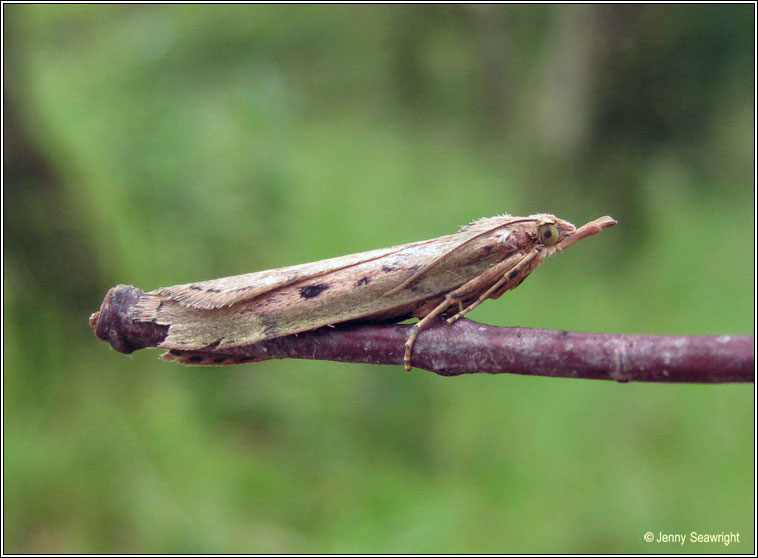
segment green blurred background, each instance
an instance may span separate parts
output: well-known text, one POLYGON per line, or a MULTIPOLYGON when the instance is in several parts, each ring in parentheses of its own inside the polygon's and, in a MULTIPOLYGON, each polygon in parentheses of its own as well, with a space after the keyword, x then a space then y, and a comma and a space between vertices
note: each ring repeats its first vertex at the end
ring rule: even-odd
POLYGON ((709 334, 754 332, 753 5, 516 6, 4 5, 4 549, 5 553, 552 552, 607 553, 754 552, 754 385, 647 385, 503 375, 442 378, 420 370, 308 361, 277 361, 227 368, 187 368, 157 361, 157 350, 122 356, 94 337, 86 321, 109 287, 122 282, 146 289, 293 264, 444 235, 477 217, 550 211, 577 224, 608 214, 620 223, 548 262, 518 289, 477 309, 470 317, 491 324, 622 332, 709 334), (740 544, 647 544, 645 533, 740 533, 740 544))

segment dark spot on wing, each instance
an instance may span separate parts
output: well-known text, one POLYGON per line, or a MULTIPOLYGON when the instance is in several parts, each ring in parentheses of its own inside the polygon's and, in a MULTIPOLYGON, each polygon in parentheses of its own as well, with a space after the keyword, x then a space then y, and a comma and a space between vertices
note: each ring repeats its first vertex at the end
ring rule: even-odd
POLYGON ((197 363, 201 362, 205 360, 205 357, 202 355, 192 355, 187 358, 187 361, 191 363, 197 363))
POLYGON ((517 269, 513 269, 508 275, 508 279, 511 280, 515 279, 518 275, 519 274, 519 270, 517 269))
POLYGON ((220 289, 216 288, 210 288, 206 289, 206 291, 212 293, 219 293, 224 292, 220 289))
POLYGON ((227 359, 228 358, 224 356, 220 356, 215 358, 211 361, 215 364, 220 364, 226 361, 227 359))
POLYGON ((396 270, 398 268, 394 266, 385 265, 381 267, 381 270, 386 273, 389 273, 396 270))
POLYGON ((258 357, 254 356, 249 356, 245 357, 235 357, 237 362, 241 363, 254 362, 260 360, 265 360, 265 358, 258 357))
POLYGON ((368 276, 364 276, 356 282, 356 286, 362 286, 367 285, 369 284, 371 280, 368 276))
POLYGON ((204 290, 203 288, 196 285, 190 285, 188 288, 192 290, 196 290, 200 291, 204 290))
POLYGON ((318 296, 323 292, 330 288, 330 284, 315 284, 313 285, 309 285, 301 288, 300 293, 301 297, 307 299, 314 298, 318 296))

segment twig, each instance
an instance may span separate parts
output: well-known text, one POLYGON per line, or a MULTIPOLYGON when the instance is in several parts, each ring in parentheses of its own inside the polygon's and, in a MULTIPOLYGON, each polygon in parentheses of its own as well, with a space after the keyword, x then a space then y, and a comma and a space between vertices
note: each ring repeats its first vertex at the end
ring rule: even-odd
MULTIPOLYGON (((654 335, 594 333, 485 325, 463 318, 451 326, 441 320, 423 331, 413 349, 413 366, 445 376, 482 372, 628 381, 705 383, 754 382, 754 335, 654 335)), ((296 358, 379 364, 402 365, 405 342, 410 326, 399 324, 343 324, 221 351, 213 349, 216 353, 261 359, 296 358)), ((168 333, 168 326, 132 321, 132 310, 143 291, 131 286, 119 285, 110 290, 99 312, 92 315, 90 323, 99 338, 109 342, 118 351, 126 353, 142 348, 159 346, 168 333)))

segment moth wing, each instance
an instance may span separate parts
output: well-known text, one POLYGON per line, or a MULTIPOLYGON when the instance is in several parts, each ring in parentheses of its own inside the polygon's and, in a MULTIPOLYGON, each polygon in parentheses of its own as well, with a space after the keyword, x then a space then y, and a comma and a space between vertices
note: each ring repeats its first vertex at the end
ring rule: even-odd
MULTIPOLYGON (((148 294, 167 298, 187 307, 204 310, 226 307, 252 299, 300 281, 317 278, 338 270, 379 259, 416 245, 426 244, 440 239, 431 240, 358 253, 309 263, 192 283, 160 288, 148 294)), ((510 222, 512 218, 507 215, 480 219, 463 227, 456 234, 446 237, 455 241, 450 251, 424 267, 401 285, 392 290, 396 292, 443 261, 451 252, 460 248, 472 240, 510 222)))
MULTIPOLYGON (((133 319, 138 322, 149 322, 169 326, 168 336, 158 346, 184 351, 197 351, 196 364, 215 357, 204 353, 226 353, 226 348, 248 345, 263 340, 311 330, 326 325, 375 316, 388 319, 411 313, 417 304, 417 299, 425 299, 437 292, 422 288, 404 291, 389 300, 381 296, 403 279, 412 263, 436 258, 446 247, 436 239, 388 249, 299 266, 247 275, 254 278, 252 283, 224 298, 225 305, 212 308, 199 308, 188 303, 186 299, 174 300, 182 294, 194 294, 197 288, 186 293, 184 285, 142 294, 134 307, 133 319), (279 282, 261 287, 254 280, 267 277, 279 278, 279 282)), ((192 285, 205 289, 215 289, 226 284, 224 279, 192 285)), ((450 273, 445 279, 454 282, 458 279, 450 273)), ((213 297, 225 293, 209 293, 213 297)))
POLYGON ((308 263, 199 282, 160 288, 147 294, 167 298, 187 307, 203 310, 222 308, 252 299, 300 281, 317 278, 341 269, 378 259, 403 249, 406 245, 365 252, 308 263))
MULTIPOLYGON (((144 295, 135 306, 135 320, 170 326, 168 335, 159 347, 204 353, 225 353, 225 349, 253 344, 259 341, 311 330, 327 325, 356 320, 400 320, 415 314, 422 303, 439 298, 502 258, 502 251, 485 250, 474 257, 458 249, 508 224, 509 218, 501 217, 476 221, 455 234, 419 242, 295 266, 161 289, 144 295), (408 285, 407 279, 419 265, 422 269, 413 285, 408 285), (439 274, 427 273, 431 268, 441 264, 439 274), (399 283, 409 288, 395 289, 399 283)), ((495 243, 511 244, 507 228, 495 243)), ((199 362, 205 356, 197 354, 199 362)))
POLYGON ((270 360, 270 357, 260 356, 252 356, 248 357, 209 352, 172 349, 162 354, 160 358, 166 361, 177 362, 181 364, 193 366, 219 366, 243 364, 270 360))
MULTIPOLYGON (((451 239, 457 237, 449 250, 424 266, 391 290, 385 294, 390 295, 395 294, 427 273, 450 257, 453 252, 462 248, 474 240, 497 229, 505 226, 517 219, 509 215, 500 215, 500 216, 478 219, 469 224, 462 227, 455 235, 451 235, 451 239)), ((505 229, 501 241, 508 241, 509 232, 505 229)))

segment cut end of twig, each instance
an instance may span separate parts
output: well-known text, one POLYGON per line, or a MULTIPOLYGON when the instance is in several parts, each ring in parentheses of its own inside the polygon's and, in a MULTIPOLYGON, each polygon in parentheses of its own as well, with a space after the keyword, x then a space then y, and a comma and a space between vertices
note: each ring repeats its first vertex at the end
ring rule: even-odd
POLYGON ((152 323, 139 322, 133 321, 133 309, 140 297, 144 294, 142 290, 129 285, 117 285, 109 290, 104 299, 99 311, 92 314, 89 320, 89 324, 93 329, 97 337, 110 343, 115 350, 127 354, 139 349, 149 347, 154 347, 164 339, 168 332, 168 327, 152 323))
POLYGON ((97 326, 99 319, 100 313, 99 311, 92 314, 91 315, 89 319, 89 324, 92 329, 96 332, 97 326))

